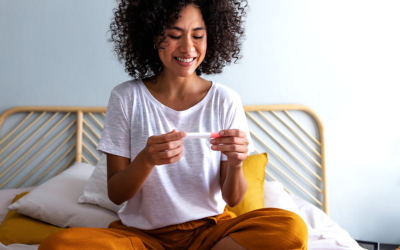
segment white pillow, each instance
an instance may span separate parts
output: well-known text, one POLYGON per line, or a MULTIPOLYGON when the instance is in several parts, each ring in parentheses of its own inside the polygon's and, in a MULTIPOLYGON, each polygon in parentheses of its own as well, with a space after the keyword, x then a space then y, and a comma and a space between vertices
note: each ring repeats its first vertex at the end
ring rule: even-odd
POLYGON ((12 204, 12 200, 16 197, 15 196, 24 192, 30 191, 35 188, 33 187, 29 187, 25 188, 9 189, 0 190, 0 223, 2 222, 9 211, 8 208, 8 206, 12 204))
POLYGON ((78 204, 77 200, 82 194, 85 186, 94 169, 93 166, 83 163, 76 163, 66 170, 37 187, 29 193, 8 207, 9 209, 42 221, 61 227, 84 227, 107 228, 110 223, 119 219, 117 214, 101 207, 89 204, 78 204))
POLYGON ((86 203, 95 204, 113 211, 118 212, 122 207, 125 203, 118 205, 114 204, 108 197, 107 182, 107 164, 106 155, 102 153, 102 155, 96 166, 96 167, 87 184, 84 189, 83 195, 79 198, 78 203, 86 203))
POLYGON ((299 212, 298 208, 296 204, 290 196, 284 189, 282 184, 280 182, 270 181, 265 181, 264 184, 264 202, 265 207, 269 207, 278 208, 294 212, 294 213, 299 214, 299 212))
POLYGON ((308 229, 309 229, 310 231, 311 227, 306 217, 303 216, 300 212, 298 207, 296 203, 290 195, 285 191, 283 186, 280 182, 270 181, 265 181, 264 184, 264 203, 265 207, 267 207, 278 208, 286 210, 291 211, 299 215, 303 219, 306 224, 308 229))

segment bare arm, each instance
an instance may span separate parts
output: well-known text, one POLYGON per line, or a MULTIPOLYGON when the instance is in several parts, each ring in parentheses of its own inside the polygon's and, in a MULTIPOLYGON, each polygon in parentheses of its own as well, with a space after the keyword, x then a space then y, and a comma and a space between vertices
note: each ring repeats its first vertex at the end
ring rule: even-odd
POLYGON ((242 200, 244 196, 247 189, 247 182, 244 176, 243 171, 241 166, 232 167, 228 166, 228 161, 221 161, 221 176, 220 181, 222 192, 223 198, 227 204, 231 207, 238 205, 242 200))
POLYGON ((157 136, 153 136, 148 139, 146 146, 136 157, 131 163, 129 158, 122 157, 117 155, 107 154, 107 168, 108 190, 108 196, 112 202, 118 205, 130 199, 136 195, 142 187, 145 181, 155 166, 158 165, 169 164, 180 160, 183 154, 182 138, 187 134, 184 132, 177 132, 174 130, 167 134, 157 136))
POLYGON ((234 129, 230 129, 228 130, 223 130, 224 134, 224 137, 211 140, 212 148, 213 150, 220 151, 228 157, 228 161, 221 161, 220 182, 223 198, 229 206, 233 207, 239 204, 242 200, 247 189, 247 183, 244 176, 242 167, 243 161, 247 158, 248 146, 249 142, 246 138, 246 134, 242 131, 234 129))

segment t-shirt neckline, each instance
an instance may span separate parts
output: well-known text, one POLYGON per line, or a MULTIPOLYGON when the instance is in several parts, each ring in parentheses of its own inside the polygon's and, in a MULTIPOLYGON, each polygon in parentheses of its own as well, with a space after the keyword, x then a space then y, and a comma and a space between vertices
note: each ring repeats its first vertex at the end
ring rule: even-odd
POLYGON ((213 81, 211 81, 211 86, 207 93, 201 101, 197 103, 193 106, 185 110, 179 111, 173 109, 163 104, 156 99, 151 93, 145 85, 143 81, 144 80, 140 80, 139 84, 141 88, 142 88, 144 93, 153 104, 157 107, 170 114, 178 116, 182 116, 187 115, 197 110, 203 106, 208 100, 211 96, 214 89, 215 85, 213 81))

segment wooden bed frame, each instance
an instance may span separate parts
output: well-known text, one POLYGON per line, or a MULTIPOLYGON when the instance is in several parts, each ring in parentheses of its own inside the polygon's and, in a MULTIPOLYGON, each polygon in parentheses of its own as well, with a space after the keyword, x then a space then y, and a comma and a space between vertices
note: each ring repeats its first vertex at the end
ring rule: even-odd
MULTIPOLYGON (((95 150, 100 137, 106 111, 106 107, 41 107, 27 106, 12 108, 4 112, 0 117, 0 189, 7 189, 38 185, 61 172, 75 161, 85 162, 95 166, 101 154, 95 150)), ((257 152, 268 152, 269 159, 266 169, 266 179, 280 181, 285 187, 286 191, 293 193, 311 202, 320 207, 329 215, 329 204, 327 188, 323 126, 318 116, 306 105, 272 105, 244 106, 248 121, 251 135, 257 152)))

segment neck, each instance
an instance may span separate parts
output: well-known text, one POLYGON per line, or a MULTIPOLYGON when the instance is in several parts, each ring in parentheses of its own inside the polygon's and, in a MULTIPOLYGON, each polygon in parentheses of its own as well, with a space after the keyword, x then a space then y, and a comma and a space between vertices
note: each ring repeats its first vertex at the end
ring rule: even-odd
POLYGON ((192 93, 195 92, 199 85, 197 83, 202 79, 194 73, 190 76, 184 77, 177 76, 165 71, 161 72, 157 79, 157 83, 151 87, 154 91, 163 93, 171 99, 177 97, 183 97, 192 93))

